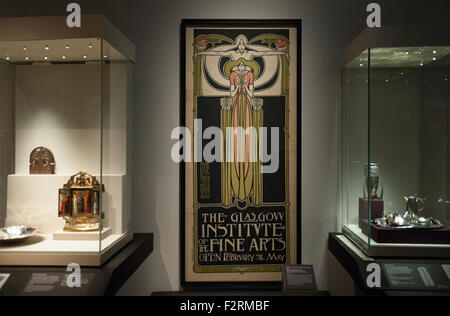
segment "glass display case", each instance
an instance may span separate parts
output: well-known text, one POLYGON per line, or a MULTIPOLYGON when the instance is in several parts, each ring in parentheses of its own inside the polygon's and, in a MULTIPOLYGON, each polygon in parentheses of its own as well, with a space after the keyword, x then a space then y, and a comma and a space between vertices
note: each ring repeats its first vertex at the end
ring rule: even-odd
POLYGON ((344 54, 342 74, 343 99, 342 120, 342 189, 341 202, 343 233, 370 256, 449 257, 450 251, 450 44, 448 27, 410 27, 384 27, 380 29, 368 29, 351 43, 344 54))
POLYGON ((0 265, 64 266, 70 263, 77 263, 83 266, 99 266, 132 239, 131 222, 130 133, 131 82, 135 51, 134 45, 101 15, 82 16, 82 28, 68 28, 65 17, 0 18, 0 228, 0 265))

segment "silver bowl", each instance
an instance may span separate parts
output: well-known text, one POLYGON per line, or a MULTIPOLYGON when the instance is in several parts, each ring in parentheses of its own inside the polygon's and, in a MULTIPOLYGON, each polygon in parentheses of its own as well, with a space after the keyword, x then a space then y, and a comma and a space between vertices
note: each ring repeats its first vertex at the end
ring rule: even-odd
POLYGON ((37 227, 19 226, 8 226, 10 227, 5 227, 0 229, 0 242, 9 243, 21 242, 37 234, 38 229, 37 227))

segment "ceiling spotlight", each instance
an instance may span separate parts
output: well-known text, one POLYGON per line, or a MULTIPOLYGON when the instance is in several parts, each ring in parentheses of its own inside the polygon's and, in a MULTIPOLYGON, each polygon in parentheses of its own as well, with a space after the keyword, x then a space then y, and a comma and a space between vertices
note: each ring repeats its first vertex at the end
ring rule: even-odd
POLYGON ((405 54, 408 55, 409 53, 410 52, 406 51, 405 54))
POLYGON ((83 55, 83 59, 87 59, 87 55, 83 55))
POLYGON ((93 47, 92 43, 90 43, 88 47, 91 48, 93 47))
POLYGON ((8 56, 5 58, 8 62, 10 59, 10 57, 8 56))
POLYGON ((103 56, 105 59, 109 57, 106 55, 103 56))
POLYGON ((45 47, 46 52, 47 51, 49 50, 49 46, 47 44, 45 47))
POLYGON ((71 48, 70 47, 70 45, 68 44, 64 47, 67 49, 71 48))
POLYGON ((437 51, 435 50, 433 50, 433 54, 437 54, 437 51))
POLYGON ((424 63, 422 62, 418 65, 423 66, 424 66, 424 63))
POLYGON ((29 57, 25 57, 25 60, 28 61, 29 59, 29 57))
POLYGON ((363 64, 361 62, 360 67, 363 67, 363 64))
POLYGON ((435 61, 438 59, 435 57, 432 58, 434 62, 435 61))
POLYGON ((64 55, 63 54, 62 59, 66 59, 68 57, 64 55))
POLYGON ((44 56, 44 60, 48 60, 48 56, 44 56))
POLYGON ((27 51, 27 47, 24 46, 23 49, 25 51, 27 51))

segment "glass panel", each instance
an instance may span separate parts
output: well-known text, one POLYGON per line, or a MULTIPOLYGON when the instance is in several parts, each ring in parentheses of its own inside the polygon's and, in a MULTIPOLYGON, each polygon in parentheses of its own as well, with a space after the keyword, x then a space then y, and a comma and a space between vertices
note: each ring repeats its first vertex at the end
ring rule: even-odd
POLYGON ((401 47, 397 48, 372 48, 365 51, 343 69, 343 185, 342 195, 343 231, 357 243, 367 249, 375 242, 369 238, 372 230, 377 233, 378 243, 445 243, 445 239, 440 239, 439 234, 415 233, 403 233, 401 241, 391 240, 393 233, 380 239, 380 225, 370 224, 368 219, 381 219, 377 221, 389 229, 394 226, 427 228, 434 225, 435 229, 450 225, 450 135, 449 131, 450 113, 449 77, 450 47, 401 47))
POLYGON ((0 59, 0 143, 0 228, 5 226, 7 203, 7 189, 8 175, 14 173, 14 90, 14 67, 6 61, 0 59))
MULTIPOLYGON (((99 231, 94 230, 98 196, 87 185, 91 183, 90 176, 75 178, 72 186, 68 186, 70 178, 81 171, 97 177, 101 174, 101 44, 98 38, 34 41, 12 41, 0 43, 0 157, 0 226, 26 225, 39 228, 39 238, 30 239, 30 251, 44 251, 50 253, 82 252, 99 254, 99 231)), ((21 251, 28 251, 28 245, 20 245, 21 251)))
POLYGON ((113 47, 106 40, 102 40, 102 67, 103 89, 102 93, 103 107, 102 136, 102 170, 101 178, 105 188, 105 192, 103 192, 102 205, 104 216, 101 223, 103 228, 100 249, 104 250, 125 236, 131 229, 131 201, 129 197, 131 190, 131 179, 129 171, 130 162, 128 155, 131 145, 131 135, 127 133, 127 127, 130 123, 131 117, 129 110, 131 103, 132 64, 129 59, 113 47))
MULTIPOLYGON (((343 186, 342 209, 344 230, 356 237, 362 237, 361 230, 362 225, 368 226, 367 220, 368 216, 368 199, 364 199, 364 171, 368 161, 368 104, 369 96, 368 91, 369 81, 369 51, 368 49, 343 69, 343 162, 343 186)), ((364 237, 366 241, 368 237, 364 237)))
POLYGON ((370 160, 379 163, 384 185, 384 195, 385 213, 406 214, 407 210, 405 198, 411 197, 424 199, 424 209, 420 200, 412 215, 427 218, 433 217, 448 226, 450 218, 450 190, 450 162, 449 158, 450 148, 449 122, 450 118, 449 91, 449 47, 406 47, 401 48, 376 48, 371 51, 370 120, 370 160))

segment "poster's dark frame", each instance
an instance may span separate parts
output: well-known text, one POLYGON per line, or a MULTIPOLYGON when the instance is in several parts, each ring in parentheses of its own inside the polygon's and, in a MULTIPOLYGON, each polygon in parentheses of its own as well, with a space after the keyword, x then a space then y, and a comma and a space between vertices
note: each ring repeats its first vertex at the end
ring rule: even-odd
MULTIPOLYGON (((297 221, 296 225, 297 245, 297 263, 301 265, 301 175, 301 132, 302 128, 301 123, 301 66, 302 62, 301 55, 302 50, 301 19, 277 20, 232 20, 184 19, 181 22, 180 35, 180 126, 186 126, 186 28, 189 27, 250 27, 293 27, 297 29, 297 221)), ((185 175, 185 163, 181 162, 179 170, 180 210, 179 218, 180 222, 180 283, 182 290, 225 290, 242 289, 249 290, 262 289, 281 290, 282 286, 281 282, 186 282, 185 267, 186 252, 185 245, 185 175)))

